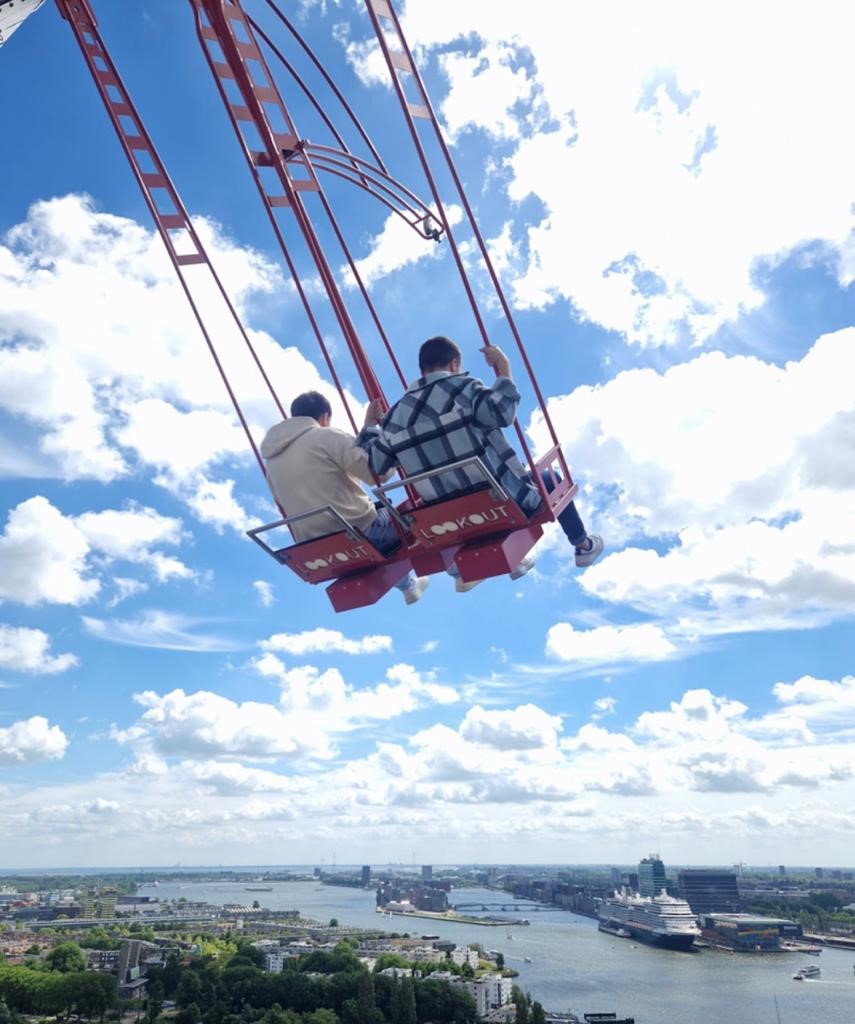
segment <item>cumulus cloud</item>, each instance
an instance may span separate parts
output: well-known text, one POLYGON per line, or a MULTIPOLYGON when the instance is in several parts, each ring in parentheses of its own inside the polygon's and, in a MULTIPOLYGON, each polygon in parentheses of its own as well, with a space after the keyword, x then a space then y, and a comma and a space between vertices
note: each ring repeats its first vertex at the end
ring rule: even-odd
MULTIPOLYGON (((88 602, 101 591, 102 582, 98 572, 118 561, 143 566, 160 582, 193 577, 195 573, 176 557, 161 550, 165 546, 175 546, 181 541, 181 525, 179 520, 161 515, 148 507, 130 506, 121 510, 110 509, 68 517, 43 496, 34 496, 10 510, 4 530, 0 535, 0 598, 28 605, 47 603, 78 605, 88 602)), ((113 581, 117 589, 116 598, 120 600, 145 587, 140 582, 119 577, 113 581)))
MULTIPOLYGON (((842 451, 846 443, 846 418, 855 414, 855 398, 845 383, 855 372, 855 328, 822 336, 802 358, 780 366, 752 357, 706 354, 660 373, 650 369, 626 371, 598 388, 583 387, 550 403, 556 427, 570 449, 587 452, 583 481, 592 515, 613 546, 636 542, 607 556, 578 578, 587 595, 616 604, 626 604, 656 619, 678 646, 680 638, 752 628, 772 629, 817 623, 855 611, 855 558, 850 525, 855 515, 855 493, 845 473, 835 478, 832 464, 807 456, 820 436, 830 451, 842 451)), ((532 431, 540 444, 546 443, 542 423, 535 419, 532 431)))
POLYGON ((59 726, 51 725, 47 719, 41 716, 34 716, 28 719, 16 722, 8 727, 0 728, 0 763, 11 764, 25 764, 39 761, 60 759, 64 756, 68 743, 67 737, 59 726))
POLYGON ((251 701, 238 703, 206 690, 188 694, 180 689, 161 695, 149 690, 135 695, 135 702, 146 709, 131 734, 116 732, 115 737, 121 742, 148 742, 156 754, 199 758, 221 756, 242 757, 250 760, 300 757, 329 758, 333 751, 324 732, 305 720, 289 715, 270 705, 251 701))
POLYGON ((43 497, 35 497, 23 502, 9 512, 4 532, 0 537, 0 600, 10 600, 30 605, 46 602, 78 605, 94 597, 100 588, 100 582, 88 576, 86 560, 89 550, 88 542, 79 530, 43 497))
POLYGON ((466 740, 505 750, 524 750, 555 746, 558 733, 561 729, 561 716, 550 715, 534 705, 526 704, 507 711, 490 711, 476 705, 468 711, 460 726, 460 734, 466 740))
POLYGON ((281 793, 299 791, 306 788, 300 779, 281 775, 275 772, 247 766, 233 761, 216 761, 194 762, 182 763, 181 768, 194 780, 221 795, 238 795, 254 793, 281 793))
POLYGON ((657 743, 672 745, 689 738, 702 737, 708 741, 724 737, 731 731, 733 724, 746 714, 748 707, 740 701, 718 696, 706 689, 694 689, 685 692, 679 701, 672 701, 668 711, 643 712, 636 721, 634 732, 657 743))
POLYGON ((78 660, 75 655, 69 653, 58 655, 50 655, 51 638, 41 630, 14 626, 0 623, 0 668, 13 671, 37 674, 55 674, 63 672, 77 664, 78 660))
MULTIPOLYGON (((26 219, 0 241, 0 408, 29 434, 42 462, 39 474, 70 480, 92 478, 107 483, 131 472, 141 472, 182 499, 195 516, 218 528, 243 529, 251 519, 235 491, 231 468, 250 465, 249 449, 159 237, 136 222, 98 211, 88 196, 70 195, 33 204, 26 219)), ((190 285, 256 437, 280 416, 219 294, 203 271, 191 270, 190 285)), ((257 295, 269 295, 286 304, 294 299, 275 266, 253 249, 237 246, 216 224, 201 217, 193 220, 240 314, 245 318, 257 295)), ((249 329, 251 339, 272 380, 289 382, 285 402, 300 391, 318 387, 340 408, 338 396, 297 349, 281 347, 269 334, 249 329)))
POLYGON ((455 703, 460 697, 455 689, 436 682, 433 673, 420 673, 414 667, 402 663, 388 667, 385 680, 372 687, 356 687, 347 683, 337 667, 322 671, 315 666, 305 665, 288 669, 274 654, 268 653, 252 661, 253 667, 263 676, 277 679, 281 687, 280 706, 292 716, 299 716, 330 732, 351 730, 369 721, 391 719, 426 706, 455 703))
POLYGON ((564 661, 591 664, 602 664, 627 661, 658 661, 673 655, 677 649, 659 626, 648 624, 615 627, 604 626, 578 631, 569 623, 559 623, 548 629, 546 645, 547 653, 564 661))
MULTIPOLYGON (((773 264, 811 239, 820 239, 839 263, 841 280, 847 273, 855 156, 844 139, 824 131, 816 109, 844 121, 855 77, 843 43, 855 29, 851 9, 824 3, 807 26, 797 10, 762 2, 747 12, 707 7, 688 16, 668 4, 657 5, 639 22, 628 3, 615 21, 615 6, 573 9, 570 32, 555 32, 554 6, 543 0, 522 8, 476 0, 462 5, 451 0, 415 0, 407 5, 405 28, 411 45, 437 51, 449 84, 439 109, 450 131, 478 130, 506 148, 501 183, 512 202, 536 196, 545 210, 539 222, 516 227, 525 246, 514 284, 516 303, 537 307, 566 298, 581 316, 644 345, 659 345, 706 339, 724 322, 764 301, 754 275, 758 261, 773 264), (804 81, 793 81, 790 54, 799 53, 808 70, 804 81), (822 178, 825 188, 806 193, 802 182, 822 178), (769 23, 774 23, 779 46, 767 47, 769 23), (726 67, 712 55, 728 52, 726 67), (790 131, 795 111, 801 128, 790 131), (596 43, 608 37, 607 53, 596 43)), ((374 46, 351 41, 347 53, 365 82, 389 81, 374 46)))
POLYGON ((261 642, 262 649, 269 651, 279 651, 296 656, 314 653, 372 654, 392 650, 392 638, 385 635, 367 635, 359 639, 349 639, 341 631, 319 627, 315 629, 295 634, 281 633, 272 635, 269 639, 261 642))

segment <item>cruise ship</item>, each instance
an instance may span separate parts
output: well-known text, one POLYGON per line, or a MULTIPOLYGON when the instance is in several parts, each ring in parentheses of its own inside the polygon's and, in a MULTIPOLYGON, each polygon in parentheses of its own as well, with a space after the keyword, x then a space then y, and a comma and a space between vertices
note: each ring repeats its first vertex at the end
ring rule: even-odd
POLYGON ((700 933, 689 905, 686 901, 670 897, 663 889, 659 896, 647 897, 631 895, 625 890, 602 901, 598 909, 600 930, 619 935, 627 935, 645 943, 670 949, 689 950, 700 933))

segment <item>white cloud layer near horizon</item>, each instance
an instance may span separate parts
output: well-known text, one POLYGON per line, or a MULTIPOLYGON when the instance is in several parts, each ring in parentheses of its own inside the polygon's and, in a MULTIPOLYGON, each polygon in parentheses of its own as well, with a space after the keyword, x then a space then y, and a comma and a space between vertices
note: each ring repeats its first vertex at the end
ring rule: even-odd
MULTIPOLYGON (((744 702, 704 688, 686 690, 680 698, 640 714, 622 728, 605 729, 594 707, 590 720, 570 722, 531 703, 494 711, 476 704, 458 712, 456 726, 437 724, 422 729, 402 743, 378 738, 373 753, 347 760, 330 758, 332 733, 324 730, 323 718, 306 719, 307 704, 297 708, 293 677, 287 700, 278 706, 247 701, 240 705, 209 692, 137 695, 143 716, 126 730, 115 729, 113 737, 135 755, 125 770, 91 779, 52 783, 35 792, 9 788, 0 816, 32 840, 58 827, 75 829, 75 849, 87 848, 97 815, 101 838, 120 845, 155 834, 172 849, 194 849, 214 841, 228 850, 231 829, 239 829, 256 844, 287 842, 305 852, 330 830, 355 848, 404 827, 421 835, 442 816, 445 831, 462 844, 505 834, 507 843, 521 840, 511 822, 536 814, 545 847, 566 841, 614 843, 623 826, 639 841, 666 827, 674 847, 685 850, 710 828, 733 850, 748 838, 769 850, 777 827, 787 828, 792 849, 807 849, 821 827, 832 847, 843 849, 851 830, 839 812, 855 797, 855 759, 851 744, 855 678, 821 679, 806 676, 772 686, 768 710, 754 711, 744 702), (329 762, 314 772, 296 771, 294 758, 309 755, 329 762), (692 810, 686 811, 686 791, 691 792, 692 810), (108 781, 110 801, 101 797, 108 781)), ((11 763, 62 756, 68 743, 61 730, 35 718, 0 731, 0 757, 11 763)), ((414 679, 412 670, 402 666, 390 680, 414 679)), ((324 675, 303 671, 306 683, 318 683, 324 675)), ((366 714, 381 715, 381 703, 366 714)))

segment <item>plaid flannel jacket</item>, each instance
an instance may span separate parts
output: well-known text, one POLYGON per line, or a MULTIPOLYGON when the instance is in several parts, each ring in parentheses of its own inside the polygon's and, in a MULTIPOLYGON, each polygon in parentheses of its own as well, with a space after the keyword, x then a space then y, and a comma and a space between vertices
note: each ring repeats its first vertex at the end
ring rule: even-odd
MULTIPOLYGON (((420 379, 389 410, 378 427, 363 428, 355 442, 367 452, 370 468, 380 477, 399 465, 410 476, 473 456, 480 457, 488 469, 516 503, 527 513, 535 512, 540 502, 540 495, 501 429, 513 423, 521 396, 511 379, 499 376, 490 388, 465 373, 452 374, 440 371, 420 379)), ((416 485, 420 496, 427 501, 451 497, 485 481, 475 466, 438 475, 416 485)))

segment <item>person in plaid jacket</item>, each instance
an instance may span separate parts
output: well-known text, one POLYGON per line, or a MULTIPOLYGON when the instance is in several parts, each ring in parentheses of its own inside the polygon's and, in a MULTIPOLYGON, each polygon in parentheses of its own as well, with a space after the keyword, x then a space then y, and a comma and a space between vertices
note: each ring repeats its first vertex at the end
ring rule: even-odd
MULTIPOLYGON (((498 375, 490 387, 461 370, 461 352, 454 342, 442 336, 427 340, 418 352, 421 376, 381 418, 380 402, 371 403, 362 429, 355 442, 367 453, 370 469, 380 477, 399 465, 409 477, 477 455, 514 502, 529 515, 536 513, 541 503, 540 493, 501 430, 513 424, 520 399, 507 356, 496 345, 482 348, 487 363, 498 375)), ((427 501, 450 498, 485 481, 476 466, 440 473, 415 485, 421 497, 427 501)), ((576 566, 585 567, 593 563, 605 548, 601 536, 589 535, 572 501, 557 518, 575 551, 576 566)), ((549 491, 556 485, 550 474, 544 473, 544 484, 549 491)))

